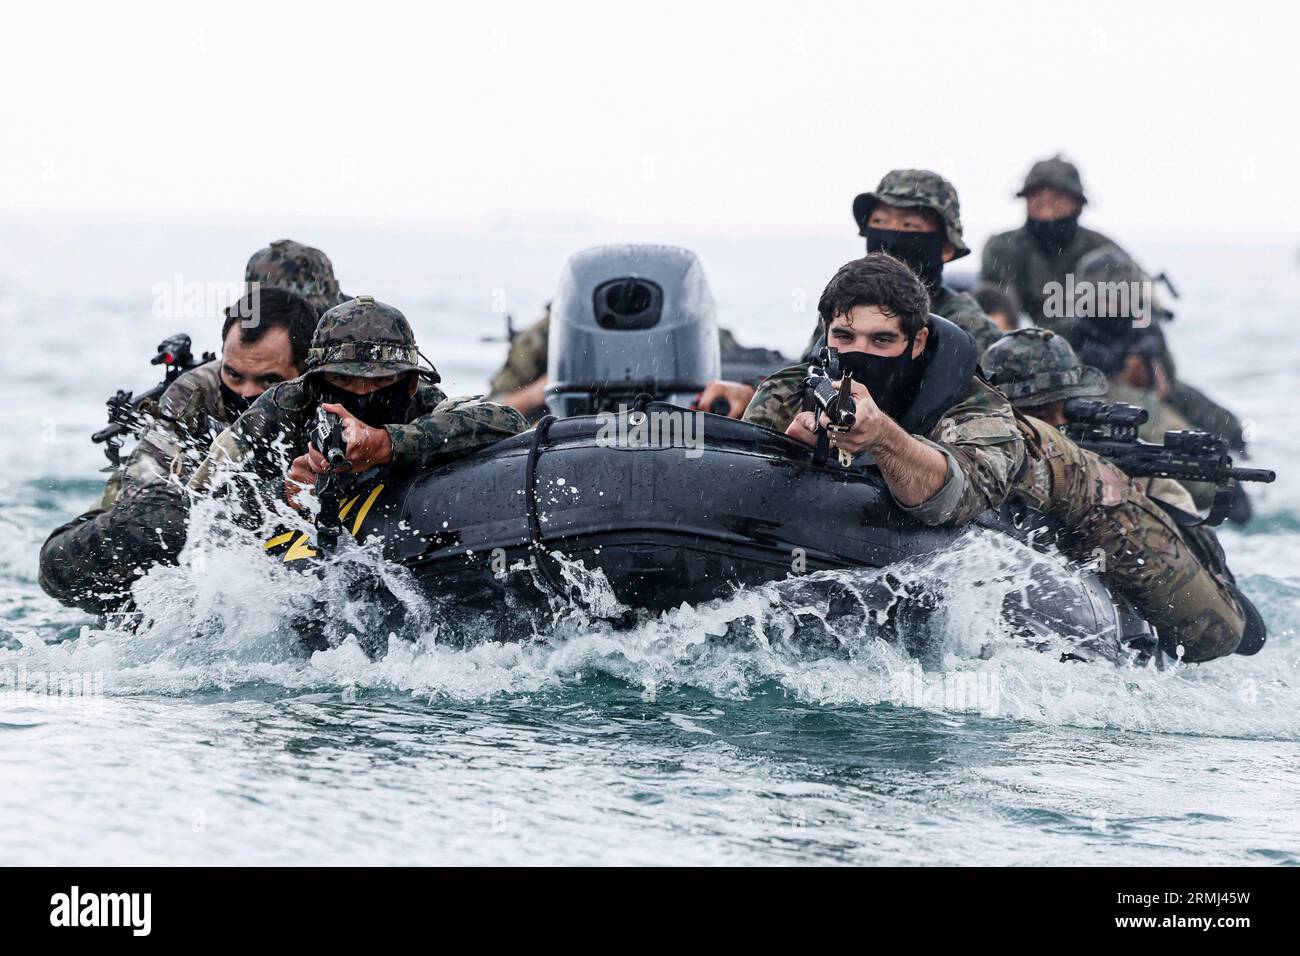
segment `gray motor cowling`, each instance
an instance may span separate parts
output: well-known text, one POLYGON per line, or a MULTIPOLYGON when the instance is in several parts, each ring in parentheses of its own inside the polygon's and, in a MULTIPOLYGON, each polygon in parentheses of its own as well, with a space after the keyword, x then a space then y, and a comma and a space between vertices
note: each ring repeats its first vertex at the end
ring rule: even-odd
POLYGON ((699 260, 690 250, 654 245, 612 245, 577 252, 567 261, 552 307, 548 346, 547 405, 560 418, 616 409, 644 392, 661 401, 687 405, 708 382, 721 377, 715 303, 699 260))

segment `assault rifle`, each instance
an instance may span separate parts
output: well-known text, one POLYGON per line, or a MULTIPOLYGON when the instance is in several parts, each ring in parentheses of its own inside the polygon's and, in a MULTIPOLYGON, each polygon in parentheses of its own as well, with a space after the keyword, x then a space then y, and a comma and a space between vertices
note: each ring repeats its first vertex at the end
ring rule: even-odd
MULTIPOLYGON (((827 346, 821 349, 805 374, 803 411, 812 411, 816 417, 817 444, 814 450, 814 464, 824 464, 829 453, 829 431, 844 432, 852 428, 856 421, 856 405, 851 394, 851 375, 841 369, 838 350, 827 346), (827 426, 821 426, 822 414, 830 421, 827 426)), ((840 464, 847 468, 853 464, 853 456, 840 447, 838 453, 840 464)))
POLYGON ((1180 430, 1166 432, 1163 445, 1146 442, 1138 438, 1138 429, 1148 418, 1147 411, 1137 406, 1075 398, 1064 402, 1064 413, 1068 421, 1064 433, 1079 445, 1109 460, 1132 477, 1161 477, 1184 481, 1208 482, 1217 486, 1212 507, 1202 523, 1213 526, 1222 523, 1232 508, 1233 482, 1273 482, 1277 476, 1272 470, 1235 467, 1224 438, 1208 432, 1180 430))
POLYGON ((332 552, 336 547, 342 524, 339 514, 342 502, 352 483, 348 475, 336 473, 348 467, 346 443, 340 417, 318 405, 315 422, 310 435, 310 443, 324 457, 331 471, 316 477, 316 494, 319 504, 317 519, 317 549, 322 553, 332 552))
POLYGON ((215 353, 205 352, 200 360, 195 360, 191 350, 192 340, 188 334, 179 333, 166 339, 158 345, 150 364, 164 366, 164 378, 159 384, 138 395, 128 390, 120 390, 107 401, 109 425, 91 435, 91 441, 97 444, 106 443, 105 454, 113 467, 120 465, 120 445, 124 436, 138 433, 145 422, 138 409, 145 401, 156 401, 181 373, 215 360, 215 353))

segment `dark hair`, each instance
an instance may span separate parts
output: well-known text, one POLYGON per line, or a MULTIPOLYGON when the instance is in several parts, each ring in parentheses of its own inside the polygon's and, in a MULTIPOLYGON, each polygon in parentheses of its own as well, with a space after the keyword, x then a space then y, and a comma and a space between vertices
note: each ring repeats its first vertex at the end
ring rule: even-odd
POLYGON ((926 325, 930 309, 930 298, 923 284, 903 262, 883 252, 876 252, 850 262, 841 267, 828 283, 818 303, 818 312, 823 322, 829 325, 836 315, 847 313, 856 306, 877 306, 887 315, 898 319, 902 332, 910 338, 926 325))
POLYGON ((1006 315, 1019 325, 1020 310, 1017 298, 1013 292, 993 285, 980 285, 973 293, 974 297, 984 312, 989 315, 1000 312, 1006 315))
POLYGON ((237 302, 226 309, 221 338, 223 345, 232 326, 239 323, 240 342, 252 343, 261 339, 271 328, 284 328, 290 340, 293 364, 301 371, 305 368, 308 349, 319 318, 319 313, 307 300, 296 294, 277 287, 259 286, 256 290, 247 294, 237 302))

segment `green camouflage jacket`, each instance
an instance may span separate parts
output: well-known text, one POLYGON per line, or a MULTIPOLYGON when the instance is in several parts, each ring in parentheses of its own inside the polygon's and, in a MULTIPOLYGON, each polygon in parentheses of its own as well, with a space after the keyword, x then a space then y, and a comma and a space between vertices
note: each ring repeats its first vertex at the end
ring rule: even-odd
POLYGON ((1079 262, 1087 253, 1106 245, 1116 245, 1107 236, 1080 226, 1073 240, 1058 256, 1048 257, 1038 246, 1025 226, 996 235, 989 239, 983 251, 980 280, 1014 291, 1033 324, 1069 335, 1069 319, 1045 317, 1044 303, 1049 293, 1046 288, 1049 283, 1058 282, 1064 287, 1066 274, 1075 272, 1079 262))
MULTIPOLYGON (((276 482, 275 494, 294 457, 305 453, 316 407, 316 398, 303 378, 280 383, 265 392, 239 419, 216 438, 207 457, 190 482, 191 491, 208 488, 216 474, 223 469, 252 470, 264 478, 276 482)), ((409 408, 407 423, 385 425, 393 444, 391 467, 402 471, 416 470, 479 448, 526 430, 527 424, 521 415, 511 408, 473 398, 448 398, 438 387, 422 382, 409 408)))
MULTIPOLYGON (((931 499, 918 505, 899 508, 928 525, 963 524, 987 509, 999 507, 1010 491, 1025 462, 1025 447, 1011 405, 1001 393, 974 377, 967 392, 948 411, 927 436, 912 436, 942 452, 948 461, 948 475, 944 485, 931 499)), ((808 367, 807 363, 785 369, 763 381, 743 416, 744 420, 783 434, 803 407, 803 383, 808 367)))

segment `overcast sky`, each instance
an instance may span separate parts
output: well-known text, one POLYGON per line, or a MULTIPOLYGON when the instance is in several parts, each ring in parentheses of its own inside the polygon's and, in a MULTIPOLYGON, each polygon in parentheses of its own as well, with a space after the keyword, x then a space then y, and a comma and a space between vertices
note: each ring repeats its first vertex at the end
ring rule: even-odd
POLYGON ((279 217, 287 234, 297 222, 398 221, 431 228, 478 226, 540 230, 563 223, 668 224, 682 233, 784 230, 831 235, 851 229, 849 201, 892 167, 923 166, 942 172, 957 185, 971 242, 1024 218, 1012 195, 1031 161, 1061 149, 1082 167, 1093 223, 1127 236, 1292 240, 1300 233, 1297 14, 1295 4, 1179 2, 743 2, 367 3, 10 4, 0 64, 0 214, 26 218, 50 211, 189 220, 279 217))

